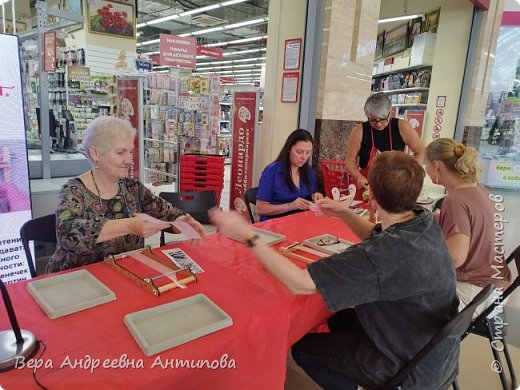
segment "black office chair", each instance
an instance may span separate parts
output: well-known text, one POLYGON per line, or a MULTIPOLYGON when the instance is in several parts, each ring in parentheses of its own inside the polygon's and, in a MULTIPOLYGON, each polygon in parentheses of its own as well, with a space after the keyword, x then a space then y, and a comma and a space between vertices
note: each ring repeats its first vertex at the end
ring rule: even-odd
POLYGON ((514 291, 520 284, 520 246, 518 246, 505 261, 509 268, 515 259, 517 271, 519 274, 503 292, 501 296, 496 300, 477 317, 472 322, 468 331, 463 338, 472 333, 488 338, 494 358, 502 369, 498 373, 504 390, 513 390, 518 388, 514 367, 508 350, 506 336, 508 326, 503 309, 503 303, 514 291), (499 351, 496 345, 492 345, 498 341, 504 346, 502 352, 505 357, 511 381, 510 385, 508 386, 499 351), (493 313, 496 314, 488 318, 493 313), (498 310, 494 313, 495 309, 498 310))
POLYGON ((256 205, 258 187, 254 187, 247 189, 245 193, 244 194, 244 198, 249 215, 252 224, 256 222, 254 215, 251 208, 251 204, 256 205))
MULTIPOLYGON (((161 192, 159 196, 181 210, 189 214, 196 220, 202 224, 210 224, 208 212, 211 208, 216 207, 216 193, 213 189, 208 191, 192 192, 161 192)), ((163 231, 160 238, 160 245, 165 246, 165 232, 163 231)))
MULTIPOLYGON (((487 285, 468 305, 442 328, 392 379, 382 386, 382 390, 403 390, 402 383, 411 372, 419 363, 424 358, 436 347, 444 340, 448 338, 459 338, 469 329, 475 309, 490 296, 494 288, 494 285, 487 285)), ((452 385, 455 390, 459 389, 456 378, 452 385)))
POLYGON ((443 202, 445 198, 445 196, 442 197, 436 200, 433 207, 432 212, 435 212, 436 210, 440 210, 442 206, 443 202))
POLYGON ((29 241, 33 241, 51 243, 57 243, 56 232, 56 218, 55 214, 48 215, 33 219, 26 222, 20 227, 20 235, 26 256, 31 276, 32 278, 37 276, 35 265, 30 250, 29 241))

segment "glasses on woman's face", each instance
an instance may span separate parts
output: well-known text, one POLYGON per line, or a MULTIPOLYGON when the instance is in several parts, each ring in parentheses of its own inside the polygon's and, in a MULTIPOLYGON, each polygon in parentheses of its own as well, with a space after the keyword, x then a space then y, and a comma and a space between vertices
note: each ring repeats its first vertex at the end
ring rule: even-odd
POLYGON ((384 124, 388 123, 389 119, 388 117, 386 118, 368 118, 368 122, 372 124, 384 124))

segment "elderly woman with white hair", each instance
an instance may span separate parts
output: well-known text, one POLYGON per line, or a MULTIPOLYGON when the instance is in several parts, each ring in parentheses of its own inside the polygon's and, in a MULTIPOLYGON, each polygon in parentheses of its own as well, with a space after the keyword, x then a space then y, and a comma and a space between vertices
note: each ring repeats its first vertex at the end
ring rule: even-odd
POLYGON ((384 93, 379 93, 369 96, 365 103, 364 111, 368 121, 359 124, 354 127, 349 138, 346 160, 346 168, 355 181, 358 190, 356 199, 361 199, 361 195, 368 185, 368 174, 372 161, 378 153, 386 151, 403 151, 407 145, 414 154, 414 159, 421 164, 424 157, 424 147, 418 134, 408 121, 391 117, 392 104, 388 96, 384 93))
POLYGON ((92 169, 70 180, 61 188, 56 214, 57 222, 57 249, 47 266, 46 272, 56 272, 101 261, 109 255, 141 248, 145 245, 143 239, 170 227, 174 231, 169 221, 183 219, 204 237, 204 228, 190 216, 155 195, 139 181, 128 177, 129 171, 133 158, 135 130, 128 121, 110 116, 103 116, 95 119, 88 125, 83 142, 84 152, 92 163, 92 169))

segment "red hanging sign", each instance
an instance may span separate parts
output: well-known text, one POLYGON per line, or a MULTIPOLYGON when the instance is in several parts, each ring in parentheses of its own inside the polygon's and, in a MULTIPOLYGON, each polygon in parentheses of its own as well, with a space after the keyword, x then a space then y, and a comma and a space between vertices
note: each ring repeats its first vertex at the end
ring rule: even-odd
POLYGON ((234 209, 247 217, 248 213, 244 199, 244 194, 246 190, 252 186, 255 136, 255 130, 257 121, 256 114, 256 109, 258 96, 256 91, 249 92, 234 92, 233 99, 233 141, 232 139, 233 150, 231 172, 230 205, 230 209, 234 209))
POLYGON ((159 65, 188 68, 196 68, 196 57, 197 51, 196 38, 192 37, 181 37, 176 35, 160 34, 160 50, 159 65))
POLYGON ((200 46, 197 46, 197 52, 196 50, 197 55, 202 55, 210 57, 219 58, 223 58, 223 52, 222 48, 218 48, 202 46, 198 45, 200 46))

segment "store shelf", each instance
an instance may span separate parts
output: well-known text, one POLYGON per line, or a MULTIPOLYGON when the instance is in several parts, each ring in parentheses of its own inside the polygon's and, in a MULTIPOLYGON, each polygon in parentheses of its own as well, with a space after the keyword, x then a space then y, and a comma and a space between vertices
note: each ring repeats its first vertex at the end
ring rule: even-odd
POLYGON ((176 145, 179 143, 176 141, 168 141, 144 137, 143 140, 145 141, 152 142, 156 142, 166 144, 176 145))
POLYGON ((385 90, 375 91, 371 93, 373 94, 378 93, 393 94, 410 92, 427 91, 430 89, 427 87, 412 87, 410 88, 397 89, 389 90, 385 90))
POLYGON ((167 172, 155 169, 147 167, 144 167, 145 170, 152 172, 158 173, 165 176, 175 178, 177 178, 177 176, 176 174, 172 174, 167 172))
POLYGON ((230 123, 230 120, 220 120, 221 123, 230 123))
POLYGON ((415 107, 426 108, 427 106, 427 104, 410 103, 411 104, 403 103, 401 104, 392 104, 393 107, 415 107))
POLYGON ((232 137, 232 134, 228 133, 224 134, 220 134, 217 136, 223 138, 232 137))
POLYGON ((390 71, 383 72, 375 74, 372 75, 373 78, 382 76, 389 75, 401 72, 411 71, 414 70, 428 67, 432 67, 432 65, 425 64, 421 64, 421 65, 412 66, 399 69, 395 69, 390 71))
POLYGON ((231 106, 231 103, 229 102, 220 102, 220 105, 224 105, 231 106))

